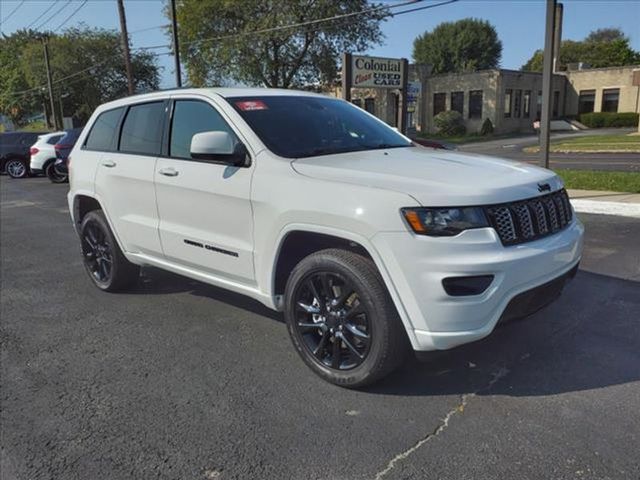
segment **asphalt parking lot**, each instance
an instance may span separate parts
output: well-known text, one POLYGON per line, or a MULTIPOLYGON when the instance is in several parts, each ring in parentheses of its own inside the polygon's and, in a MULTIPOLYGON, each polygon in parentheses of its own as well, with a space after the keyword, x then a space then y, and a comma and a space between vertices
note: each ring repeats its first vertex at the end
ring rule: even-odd
POLYGON ((104 294, 91 285, 81 263, 78 244, 66 208, 66 185, 53 185, 41 177, 14 181, 0 176, 1 321, 1 479, 8 479, 397 479, 640 479, 640 220, 580 214, 587 228, 586 249, 580 272, 555 304, 527 319, 506 325, 481 342, 435 354, 426 364, 411 360, 394 376, 364 391, 348 391, 331 385, 314 376, 293 351, 280 316, 244 297, 157 270, 148 268, 135 292, 123 294, 104 294))

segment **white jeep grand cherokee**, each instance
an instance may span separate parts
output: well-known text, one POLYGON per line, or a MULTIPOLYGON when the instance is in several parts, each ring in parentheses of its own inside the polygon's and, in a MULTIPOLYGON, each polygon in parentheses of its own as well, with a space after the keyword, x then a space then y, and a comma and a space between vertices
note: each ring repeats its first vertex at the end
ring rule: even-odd
POLYGON ((583 227, 573 212, 561 180, 551 171, 498 159, 420 147, 364 111, 344 101, 304 92, 261 89, 192 89, 140 95, 102 105, 94 113, 70 155, 70 211, 80 237, 86 270, 97 287, 110 292, 131 287, 137 280, 140 266, 151 265, 255 298, 270 308, 283 311, 293 344, 305 363, 325 380, 353 388, 378 380, 399 365, 409 345, 416 351, 447 349, 486 337, 500 320, 530 314, 557 297, 566 280, 575 274, 582 251, 583 227))

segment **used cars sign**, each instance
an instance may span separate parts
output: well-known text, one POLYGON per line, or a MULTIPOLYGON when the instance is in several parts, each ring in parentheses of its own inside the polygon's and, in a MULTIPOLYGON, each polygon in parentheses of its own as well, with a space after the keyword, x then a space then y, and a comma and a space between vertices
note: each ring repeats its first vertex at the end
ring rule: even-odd
POLYGON ((402 59, 384 58, 353 55, 352 60, 352 86, 356 88, 391 88, 395 89, 402 88, 403 74, 402 63, 402 59))

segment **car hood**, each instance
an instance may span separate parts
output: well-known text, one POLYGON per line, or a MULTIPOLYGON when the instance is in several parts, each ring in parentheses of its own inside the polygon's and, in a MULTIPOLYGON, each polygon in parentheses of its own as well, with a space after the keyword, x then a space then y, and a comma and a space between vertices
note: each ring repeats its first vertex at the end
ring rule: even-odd
POLYGON ((297 159, 292 162, 293 169, 303 175, 327 181, 348 183, 406 193, 425 206, 465 206, 495 204, 525 199, 541 195, 540 185, 548 184, 552 191, 562 188, 562 182, 552 171, 526 164, 477 154, 454 152, 418 147, 353 152, 297 159))

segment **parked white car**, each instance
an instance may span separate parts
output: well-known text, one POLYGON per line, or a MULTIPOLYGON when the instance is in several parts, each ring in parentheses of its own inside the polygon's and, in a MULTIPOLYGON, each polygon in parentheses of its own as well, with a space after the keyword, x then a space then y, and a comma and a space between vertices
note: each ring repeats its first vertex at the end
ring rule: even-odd
POLYGON ((283 313, 293 345, 308 366, 326 380, 354 388, 380 379, 400 364, 409 346, 416 352, 450 348, 488 336, 500 320, 528 315, 556 298, 577 269, 583 247, 583 226, 575 216, 560 178, 549 170, 489 157, 420 147, 364 111, 344 101, 310 93, 270 89, 192 89, 139 95, 102 105, 94 113, 69 156, 69 208, 80 238, 87 272, 97 287, 110 292, 131 287, 137 280, 140 266, 151 265, 249 296, 283 313))
POLYGON ((43 174, 47 175, 47 169, 52 168, 56 158, 56 154, 54 146, 62 137, 66 133, 62 130, 61 132, 57 132, 40 135, 35 143, 30 148, 30 167, 31 173, 35 175, 39 174, 43 174))

